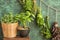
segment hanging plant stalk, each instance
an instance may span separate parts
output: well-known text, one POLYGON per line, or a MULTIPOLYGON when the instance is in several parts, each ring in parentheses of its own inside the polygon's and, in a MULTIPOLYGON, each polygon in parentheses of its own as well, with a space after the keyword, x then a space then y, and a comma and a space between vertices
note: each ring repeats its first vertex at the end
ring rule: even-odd
POLYGON ((37 11, 37 18, 36 16, 37 20, 37 23, 40 27, 44 25, 44 18, 43 18, 41 13, 41 9, 38 8, 37 11))
POLYGON ((49 18, 49 16, 46 16, 45 20, 45 24, 46 24, 48 29, 50 29, 49 18))
POLYGON ((44 37, 48 38, 46 39, 51 38, 50 26, 49 21, 49 17, 47 16, 46 15, 45 22, 46 29, 45 34, 46 36, 44 37))
POLYGON ((41 9, 39 10, 38 8, 37 12, 37 16, 36 21, 37 19, 37 24, 39 25, 41 32, 42 35, 47 39, 51 38, 50 26, 49 23, 48 19, 49 19, 47 15, 44 21, 44 19, 41 13, 41 9))

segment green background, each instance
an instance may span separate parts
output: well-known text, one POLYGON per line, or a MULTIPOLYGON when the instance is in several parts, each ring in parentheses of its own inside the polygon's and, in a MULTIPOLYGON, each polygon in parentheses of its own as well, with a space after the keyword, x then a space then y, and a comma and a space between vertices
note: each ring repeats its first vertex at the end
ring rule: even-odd
MULTIPOLYGON (((18 0, 0 0, 0 20, 1 18, 3 15, 3 14, 7 13, 12 12, 15 14, 16 13, 20 13, 20 7, 21 9, 19 2, 18 4, 18 0)), ((29 24, 28 25, 31 29, 30 28, 30 32, 29 36, 30 34, 30 39, 33 40, 47 40, 45 39, 41 36, 41 35, 39 31, 39 27, 38 27, 35 22, 36 21, 32 22, 29 24)), ((60 8, 60 0, 43 0, 46 4, 55 8, 59 10, 60 8)), ((55 15, 56 11, 50 8, 49 9, 49 15, 48 15, 50 18, 49 22, 50 20, 50 24, 51 24, 55 21, 56 17, 56 13, 55 15)), ((48 13, 48 8, 47 10, 48 7, 42 2, 41 1, 41 4, 42 14, 44 18, 48 13)), ((60 21, 60 12, 57 12, 57 18, 58 24, 60 21)), ((1 40, 2 36, 2 32, 0 27, 0 40, 1 40)), ((40 0, 37 0, 37 3, 39 7, 40 5, 40 0)), ((59 26, 60 26, 60 25, 59 25, 59 26)))

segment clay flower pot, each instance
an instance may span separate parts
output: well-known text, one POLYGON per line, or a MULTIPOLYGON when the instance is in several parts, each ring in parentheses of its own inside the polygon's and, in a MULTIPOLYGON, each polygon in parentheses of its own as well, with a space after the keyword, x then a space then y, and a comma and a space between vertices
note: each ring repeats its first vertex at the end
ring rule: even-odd
POLYGON ((27 37, 29 35, 30 29, 31 28, 25 29, 23 27, 19 27, 18 30, 20 37, 27 37))
POLYGON ((17 33, 17 31, 18 23, 2 23, 2 26, 3 36, 9 38, 16 37, 17 33))

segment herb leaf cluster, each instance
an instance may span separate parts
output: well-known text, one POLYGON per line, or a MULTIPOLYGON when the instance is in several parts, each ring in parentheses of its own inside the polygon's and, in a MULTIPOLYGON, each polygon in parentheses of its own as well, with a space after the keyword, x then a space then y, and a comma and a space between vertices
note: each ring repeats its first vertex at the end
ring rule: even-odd
POLYGON ((42 35, 47 39, 51 38, 52 37, 51 34, 49 21, 49 17, 47 15, 45 19, 43 17, 41 13, 41 9, 39 10, 38 8, 37 11, 36 21, 40 29, 42 35))
POLYGON ((1 22, 8 23, 14 23, 18 22, 18 20, 17 15, 13 15, 13 13, 7 13, 9 14, 4 14, 2 18, 1 17, 1 22))

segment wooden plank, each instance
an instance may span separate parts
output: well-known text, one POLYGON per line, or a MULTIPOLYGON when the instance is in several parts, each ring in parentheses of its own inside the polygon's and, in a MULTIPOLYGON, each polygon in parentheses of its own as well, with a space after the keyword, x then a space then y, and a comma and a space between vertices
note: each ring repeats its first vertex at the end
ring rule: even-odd
POLYGON ((3 40, 30 40, 30 38, 28 37, 18 37, 14 38, 3 38, 3 40))

